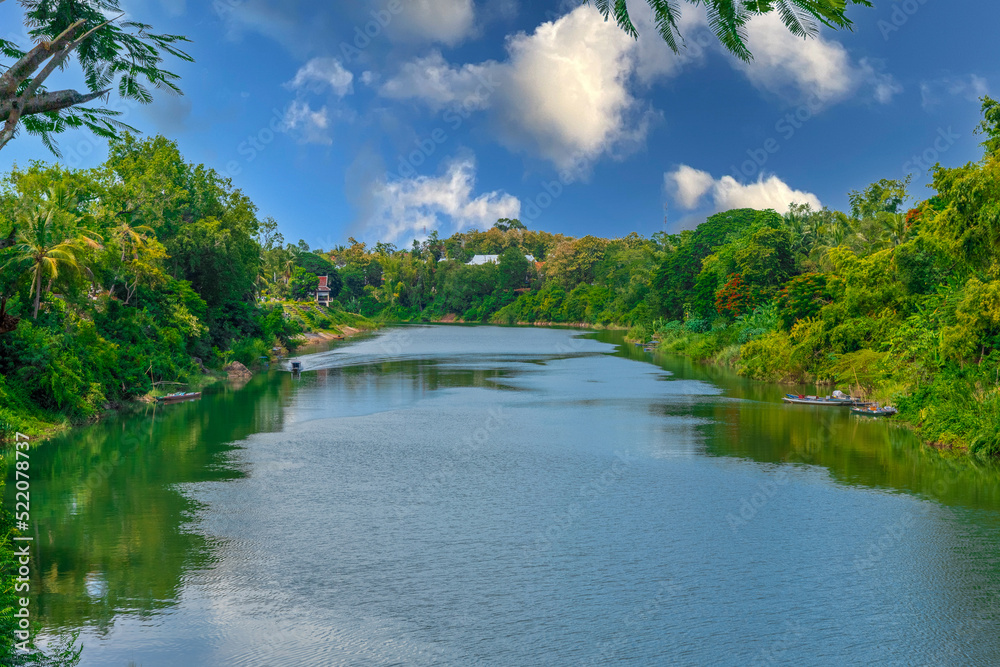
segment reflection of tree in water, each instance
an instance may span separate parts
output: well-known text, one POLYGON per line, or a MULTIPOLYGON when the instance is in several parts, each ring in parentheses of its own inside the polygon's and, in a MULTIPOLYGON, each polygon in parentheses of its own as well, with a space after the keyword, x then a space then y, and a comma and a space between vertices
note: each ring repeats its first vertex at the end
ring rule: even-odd
POLYGON ((91 625, 108 632, 117 614, 127 613, 146 617, 177 602, 186 572, 213 565, 216 551, 209 540, 189 528, 190 521, 202 508, 179 489, 179 484, 237 479, 247 474, 231 465, 226 455, 241 440, 254 433, 281 430, 287 419, 283 408, 304 380, 307 385, 328 385, 340 396, 329 396, 326 404, 354 393, 356 398, 383 390, 386 383, 405 385, 406 392, 415 395, 448 387, 467 386, 511 389, 493 381, 513 374, 501 364, 476 369, 460 368, 430 360, 391 362, 319 372, 297 379, 285 373, 255 377, 243 387, 228 383, 209 388, 201 401, 148 408, 65 434, 32 451, 32 517, 40 560, 33 564, 32 600, 37 618, 48 631, 91 625))
MULTIPOLYGON (((837 481, 844 484, 904 491, 945 504, 996 510, 1000 508, 1000 486, 997 482, 1000 466, 968 456, 943 453, 926 446, 907 429, 889 422, 851 415, 845 408, 790 406, 775 402, 772 395, 771 402, 739 401, 715 403, 705 406, 695 414, 713 421, 706 428, 708 454, 743 457, 769 463, 787 462, 821 466, 837 481)), ((772 394, 781 389, 770 386, 772 394)))
MULTIPOLYGON (((662 355, 654 356, 633 345, 623 344, 617 356, 655 362, 672 373, 674 378, 708 382, 723 389, 728 401, 707 399, 692 406, 690 414, 709 422, 698 427, 703 433, 707 454, 740 457, 761 462, 810 464, 825 467, 834 479, 844 484, 893 489, 915 494, 947 505, 996 510, 1000 508, 1000 464, 964 455, 938 451, 926 446, 906 428, 889 422, 851 415, 847 409, 825 407, 791 406, 777 402, 785 391, 820 393, 825 390, 811 387, 793 389, 741 378, 728 369, 693 362, 689 359, 662 355)), ((624 343, 621 332, 602 332, 596 336, 605 342, 624 343)))
POLYGON ((260 430, 273 430, 281 426, 280 386, 290 380, 286 377, 277 382, 261 376, 237 392, 225 386, 210 388, 201 402, 149 407, 140 413, 113 419, 69 433, 31 451, 32 517, 37 549, 32 584, 34 615, 46 629, 72 628, 87 624, 109 631, 116 614, 131 613, 145 616, 176 603, 186 570, 211 565, 214 551, 204 537, 186 530, 187 523, 200 508, 178 489, 179 484, 240 478, 244 473, 227 466, 225 453, 234 448, 232 443, 260 430))

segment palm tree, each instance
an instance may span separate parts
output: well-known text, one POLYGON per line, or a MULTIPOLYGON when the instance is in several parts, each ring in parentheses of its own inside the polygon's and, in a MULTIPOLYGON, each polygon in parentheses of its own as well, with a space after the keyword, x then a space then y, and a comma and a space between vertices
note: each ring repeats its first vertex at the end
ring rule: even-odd
POLYGON ((127 221, 123 221, 112 230, 113 237, 121 246, 121 255, 120 259, 123 263, 127 254, 131 254, 135 260, 138 258, 139 252, 146 244, 149 238, 154 237, 154 231, 149 227, 145 225, 133 225, 127 221), (127 252, 131 249, 131 253, 127 252))
POLYGON ((58 277, 61 266, 74 271, 82 268, 78 254, 87 247, 98 248, 101 237, 95 233, 78 227, 78 217, 70 211, 75 207, 75 199, 59 187, 50 188, 48 201, 39 205, 24 218, 18 229, 11 257, 6 266, 26 267, 26 272, 32 275, 32 292, 34 296, 33 318, 37 319, 43 287, 43 277, 49 276, 49 284, 58 277))
POLYGON ((905 214, 900 213, 886 213, 879 216, 878 220, 882 227, 882 239, 890 247, 895 247, 906 241, 910 235, 911 231, 907 222, 905 214))
MULTIPOLYGON (((777 11, 785 27, 795 36, 806 37, 818 35, 819 23, 835 29, 852 29, 853 25, 846 17, 847 5, 854 4, 871 7, 870 0, 686 0, 691 4, 705 6, 710 27, 724 47, 744 62, 750 62, 753 57, 746 44, 747 34, 747 24, 751 18, 777 11)), ((680 15, 679 4, 673 0, 646 0, 653 11, 653 18, 658 32, 672 50, 678 52, 683 39, 680 35, 677 22, 680 15)), ((611 16, 623 30, 635 39, 639 33, 631 21, 626 0, 594 0, 595 6, 607 20, 611 16)))

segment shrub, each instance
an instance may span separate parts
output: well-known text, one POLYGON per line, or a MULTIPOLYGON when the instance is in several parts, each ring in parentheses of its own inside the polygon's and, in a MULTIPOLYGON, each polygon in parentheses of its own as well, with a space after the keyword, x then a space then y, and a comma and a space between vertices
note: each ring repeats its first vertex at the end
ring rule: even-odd
POLYGON ((693 318, 686 321, 685 328, 692 333, 706 333, 711 331, 712 325, 711 321, 706 318, 693 318))

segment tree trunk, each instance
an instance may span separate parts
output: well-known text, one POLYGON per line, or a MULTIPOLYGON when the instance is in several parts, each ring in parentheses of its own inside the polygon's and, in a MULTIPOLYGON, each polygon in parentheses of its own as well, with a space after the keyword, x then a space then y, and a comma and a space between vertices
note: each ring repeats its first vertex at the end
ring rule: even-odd
POLYGON ((36 267, 35 286, 35 295, 33 319, 37 320, 37 317, 40 305, 41 282, 42 278, 41 267, 40 265, 36 267))

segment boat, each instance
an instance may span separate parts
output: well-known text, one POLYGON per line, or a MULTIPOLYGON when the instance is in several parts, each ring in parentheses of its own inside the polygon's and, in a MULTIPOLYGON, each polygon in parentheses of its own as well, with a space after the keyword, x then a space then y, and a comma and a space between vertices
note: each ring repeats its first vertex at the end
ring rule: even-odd
POLYGON ((159 403, 172 403, 184 401, 201 399, 201 392, 179 392, 158 397, 155 400, 159 403))
POLYGON ((835 395, 840 392, 836 392, 833 396, 822 397, 818 396, 800 395, 786 394, 782 399, 783 402, 793 404, 816 405, 841 407, 846 406, 851 407, 866 406, 870 406, 872 403, 844 395, 835 395))
POLYGON ((292 373, 299 372, 302 370, 301 362, 297 361, 292 361, 291 364, 291 369, 292 373))
POLYGON ((897 414, 898 410, 891 406, 880 407, 873 405, 874 406, 860 407, 855 407, 851 408, 851 413, 865 416, 876 417, 888 417, 897 414))

